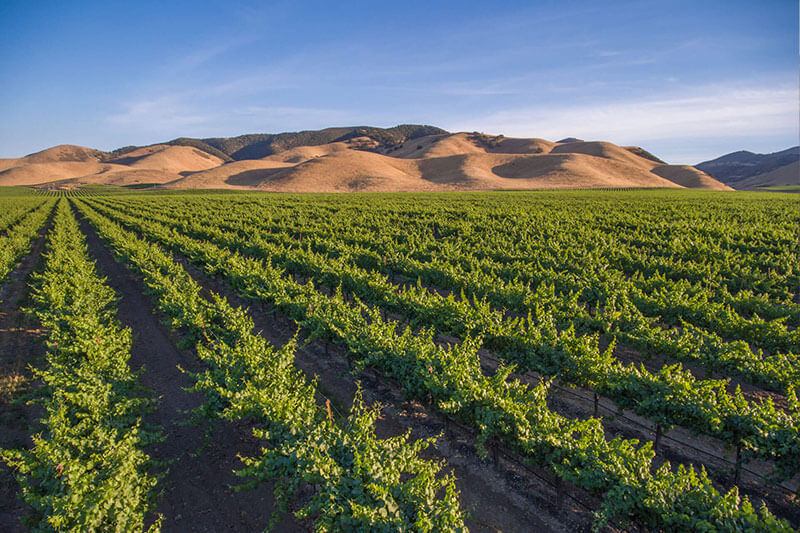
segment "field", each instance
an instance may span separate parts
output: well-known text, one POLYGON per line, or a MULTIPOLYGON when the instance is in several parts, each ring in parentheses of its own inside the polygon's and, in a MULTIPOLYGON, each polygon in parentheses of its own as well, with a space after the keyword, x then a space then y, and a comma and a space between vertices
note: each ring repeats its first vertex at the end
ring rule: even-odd
POLYGON ((47 530, 258 531, 270 525, 280 531, 661 531, 795 531, 800 525, 800 405, 795 390, 800 378, 800 207, 793 194, 668 190, 547 191, 466 193, 314 195, 225 192, 152 192, 100 187, 63 193, 10 188, 0 191, 0 446, 2 450, 0 530, 23 530, 20 522, 47 530))

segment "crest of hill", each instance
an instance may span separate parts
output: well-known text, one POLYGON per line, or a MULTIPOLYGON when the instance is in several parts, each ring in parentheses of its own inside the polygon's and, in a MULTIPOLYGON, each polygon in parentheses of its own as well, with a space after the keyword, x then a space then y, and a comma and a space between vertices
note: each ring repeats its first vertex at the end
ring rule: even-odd
POLYGON ((0 167, 0 186, 23 186, 40 184, 46 182, 95 174, 114 170, 115 166, 102 163, 107 153, 98 150, 74 145, 59 145, 16 159, 5 159, 0 167))
POLYGON ((624 148, 609 142, 593 141, 581 141, 556 144, 553 148, 550 153, 555 154, 564 154, 568 153, 589 155, 595 157, 619 161, 623 161, 633 166, 650 170, 659 163, 636 154, 624 148))
POLYGON ((654 168, 652 172, 679 185, 689 188, 694 188, 710 190, 733 190, 733 188, 715 179, 706 173, 694 167, 686 165, 662 165, 654 168))
POLYGON ((785 150, 768 154, 759 154, 747 151, 739 151, 727 154, 715 159, 697 164, 695 167, 709 174, 715 178, 735 188, 750 188, 758 186, 758 180, 750 178, 766 174, 792 164, 800 160, 800 145, 785 150))
POLYGON ((535 138, 512 138, 475 132, 450 133, 431 126, 404 125, 386 129, 366 127, 336 128, 314 131, 197 140, 180 138, 170 142, 141 147, 127 147, 108 153, 76 146, 59 146, 19 159, 0 160, 0 185, 34 185, 71 188, 85 184, 135 185, 156 184, 169 189, 196 188, 223 188, 299 192, 473 190, 632 187, 691 187, 725 189, 723 184, 692 167, 668 165, 639 147, 621 147, 608 142, 590 141, 553 142, 535 138), (250 153, 261 157, 238 159, 250 153))
POLYGON ((539 138, 507 138, 501 135, 492 136, 476 132, 471 133, 440 134, 426 136, 407 141, 384 152, 388 156, 403 158, 421 158, 444 157, 462 154, 498 153, 509 154, 532 154, 549 153, 556 144, 539 138))
POLYGON ((735 183, 738 189, 756 189, 762 187, 769 187, 793 185, 800 185, 800 161, 795 161, 771 171, 744 179, 735 183))
POLYGON ((98 150, 75 145, 59 145, 28 155, 18 160, 20 163, 33 164, 38 164, 62 162, 98 162, 104 159, 106 153, 98 150))
POLYGON ((634 146, 625 146, 624 149, 627 150, 636 155, 657 163, 666 165, 667 163, 649 152, 640 147, 634 146))
POLYGON ((36 164, 44 164, 64 162, 98 162, 103 160, 107 154, 102 151, 75 145, 59 145, 19 158, 0 159, 0 171, 8 169, 17 166, 36 164))
POLYGON ((448 134, 445 130, 433 126, 419 125, 400 125, 390 128, 381 128, 365 126, 351 127, 340 127, 273 134, 251 134, 228 138, 217 138, 199 139, 199 141, 225 154, 235 160, 258 159, 300 146, 314 146, 339 142, 361 137, 367 137, 377 142, 380 147, 394 146, 407 140, 434 134, 448 134))
POLYGON ((219 166, 224 163, 222 159, 191 146, 185 146, 158 144, 131 150, 118 157, 106 160, 108 163, 122 165, 135 169, 148 169, 177 174, 184 172, 194 172, 219 166))
POLYGON ((0 185, 26 186, 48 183, 66 187, 84 184, 126 185, 144 183, 162 183, 176 179, 183 173, 202 170, 219 166, 223 163, 221 159, 192 147, 182 146, 154 145, 127 151, 124 156, 72 145, 61 145, 14 160, 12 164, 0 171, 0 185))
POLYGON ((556 144, 539 139, 509 139, 459 133, 425 136, 405 142, 386 154, 365 151, 360 147, 370 139, 363 137, 323 145, 297 147, 257 160, 239 161, 186 176, 162 186, 169 189, 190 188, 236 188, 249 187, 264 190, 290 192, 403 191, 585 188, 610 187, 693 187, 727 189, 723 184, 690 167, 672 167, 641 156, 625 148, 602 142, 556 144))
POLYGON ((283 163, 288 164, 298 164, 313 158, 322 157, 336 153, 353 149, 361 149, 362 143, 358 142, 364 138, 357 138, 347 142, 335 142, 321 145, 303 146, 294 147, 266 157, 262 158, 263 160, 283 163))

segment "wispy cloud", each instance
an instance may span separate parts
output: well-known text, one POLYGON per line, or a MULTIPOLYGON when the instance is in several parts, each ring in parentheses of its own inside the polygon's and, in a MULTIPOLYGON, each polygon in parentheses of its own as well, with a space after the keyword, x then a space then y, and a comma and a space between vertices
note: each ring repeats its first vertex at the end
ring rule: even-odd
POLYGON ((304 124, 318 124, 323 123, 327 125, 338 123, 343 120, 347 120, 351 116, 347 111, 340 109, 332 109, 313 107, 281 106, 246 106, 248 107, 234 109, 231 114, 243 117, 250 117, 262 123, 276 125, 289 124, 300 128, 304 124))
POLYGON ((720 85, 688 88, 684 90, 641 99, 612 101, 576 106, 525 106, 504 110, 463 122, 455 122, 449 126, 458 130, 481 130, 517 136, 534 136, 555 139, 572 136, 588 139, 612 140, 621 144, 644 144, 655 141, 669 141, 683 139, 688 146, 695 140, 711 137, 721 138, 739 138, 796 135, 798 130, 798 90, 796 86, 762 87, 728 87, 720 85))
POLYGON ((154 97, 136 100, 124 104, 124 110, 107 117, 107 122, 116 126, 139 131, 144 130, 158 132, 178 130, 182 128, 188 128, 213 121, 215 117, 214 113, 202 112, 187 106, 178 94, 165 94, 154 97))
POLYGON ((231 35, 220 38, 213 42, 208 43, 204 43, 194 50, 170 63, 167 68, 172 74, 179 74, 184 72, 193 70, 204 65, 222 55, 228 52, 258 40, 260 36, 254 33, 243 35, 231 35))
POLYGON ((195 105, 185 100, 181 94, 170 94, 148 99, 141 99, 126 104, 125 109, 119 113, 107 117, 107 124, 133 132, 150 139, 154 142, 180 136, 213 136, 228 133, 233 135, 248 132, 277 132, 289 129, 301 129, 318 128, 340 123, 346 123, 353 119, 353 115, 345 110, 328 108, 295 106, 262 106, 254 105, 232 106, 223 110, 214 111, 203 105, 195 105))

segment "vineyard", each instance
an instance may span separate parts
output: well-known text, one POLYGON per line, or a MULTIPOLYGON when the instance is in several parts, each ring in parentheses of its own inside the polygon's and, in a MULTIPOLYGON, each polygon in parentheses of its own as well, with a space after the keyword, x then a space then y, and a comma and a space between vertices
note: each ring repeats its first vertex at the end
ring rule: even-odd
POLYGON ((195 192, 142 192, 98 188, 67 192, 0 190, 0 528, 4 531, 586 531, 796 531, 800 522, 800 205, 792 194, 637 190, 470 193, 316 195, 195 192))

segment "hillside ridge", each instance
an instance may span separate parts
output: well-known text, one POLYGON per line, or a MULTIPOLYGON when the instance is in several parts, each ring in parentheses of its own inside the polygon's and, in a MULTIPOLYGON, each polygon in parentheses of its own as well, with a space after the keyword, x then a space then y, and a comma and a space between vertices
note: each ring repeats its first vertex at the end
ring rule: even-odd
POLYGON ((711 175, 718 180, 736 189, 751 189, 761 187, 784 185, 800 185, 800 177, 793 169, 800 160, 800 145, 783 150, 765 154, 761 154, 743 150, 733 152, 708 161, 700 162, 695 167, 711 175))
POLYGON ((436 126, 404 124, 388 128, 365 126, 339 127, 272 134, 249 134, 232 137, 196 138, 183 137, 146 146, 127 146, 108 152, 65 144, 17 159, 0 160, 0 185, 22 185, 49 188, 71 188, 94 184, 178 189, 211 188, 293 192, 416 191, 591 188, 694 188, 726 190, 730 188, 697 168, 684 165, 669 165, 641 147, 568 138, 555 142, 539 138, 515 138, 476 132, 450 132, 436 126))

